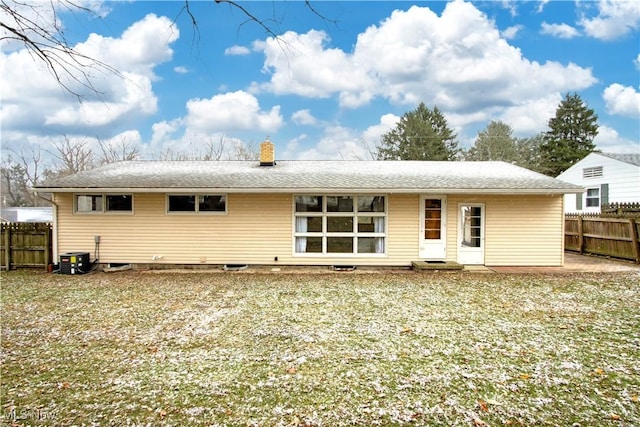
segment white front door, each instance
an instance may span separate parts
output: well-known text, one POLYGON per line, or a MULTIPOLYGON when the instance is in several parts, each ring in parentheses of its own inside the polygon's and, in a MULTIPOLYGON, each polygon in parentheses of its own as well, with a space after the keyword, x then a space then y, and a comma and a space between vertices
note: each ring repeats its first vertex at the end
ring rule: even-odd
POLYGON ((458 233, 458 263, 463 264, 484 264, 484 242, 485 238, 484 213, 484 204, 460 204, 458 211, 459 220, 458 233))
POLYGON ((446 197, 440 197, 422 196, 420 206, 421 213, 419 251, 419 258, 429 260, 446 260, 446 197))

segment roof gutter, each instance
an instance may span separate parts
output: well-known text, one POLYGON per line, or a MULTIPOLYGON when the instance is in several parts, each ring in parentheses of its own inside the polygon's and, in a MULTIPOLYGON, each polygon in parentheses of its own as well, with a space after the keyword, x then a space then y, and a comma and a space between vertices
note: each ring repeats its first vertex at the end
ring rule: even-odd
MULTIPOLYGON (((171 187, 155 188, 74 188, 43 188, 36 189, 43 192, 60 193, 113 193, 117 194, 126 193, 170 193, 174 194, 197 193, 267 193, 289 194, 332 193, 338 194, 361 193, 381 193, 414 194, 428 193, 433 194, 477 194, 500 195, 541 195, 564 194, 580 194, 585 192, 584 188, 565 189, 561 188, 531 188, 519 189, 497 188, 486 189, 468 188, 453 189, 443 188, 362 188, 329 188, 325 187, 309 188, 230 188, 200 187, 178 188, 171 187)), ((52 202, 47 199, 43 199, 52 202)))

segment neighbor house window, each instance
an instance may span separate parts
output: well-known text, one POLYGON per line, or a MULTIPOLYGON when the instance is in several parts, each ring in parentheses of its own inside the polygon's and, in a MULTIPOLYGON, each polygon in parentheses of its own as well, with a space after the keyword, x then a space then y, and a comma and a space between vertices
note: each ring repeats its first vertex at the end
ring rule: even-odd
POLYGON ((188 195, 168 195, 167 200, 168 212, 178 213, 179 212, 204 213, 226 213, 226 195, 200 195, 190 194, 188 195))
POLYGON ((93 194, 89 195, 75 195, 75 211, 78 213, 129 213, 133 212, 133 196, 130 194, 93 194))
POLYGON ((589 178, 602 177, 603 175, 603 168, 602 166, 599 166, 595 167, 583 168, 583 178, 589 178))
POLYGON ((586 194, 586 207, 600 207, 600 188, 588 188, 586 194))
POLYGON ((294 240, 295 254, 323 254, 327 255, 352 254, 384 254, 386 239, 386 197, 378 195, 357 196, 345 195, 336 196, 314 195, 299 195, 294 197, 294 215, 295 221, 294 240))

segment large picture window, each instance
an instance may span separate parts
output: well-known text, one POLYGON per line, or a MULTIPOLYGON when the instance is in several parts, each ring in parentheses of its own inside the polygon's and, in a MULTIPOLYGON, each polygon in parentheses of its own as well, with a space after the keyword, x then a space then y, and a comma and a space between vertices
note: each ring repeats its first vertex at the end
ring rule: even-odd
POLYGON ((226 213, 226 195, 205 195, 185 194, 167 195, 167 210, 171 213, 189 212, 194 213, 226 213))
POLYGON ((80 213, 133 213, 133 196, 129 194, 79 194, 75 196, 75 212, 80 213))
POLYGON ((357 196, 347 195, 334 196, 330 195, 299 195, 294 197, 294 250, 296 254, 325 254, 332 255, 349 254, 353 255, 360 254, 384 254, 386 250, 386 220, 387 216, 386 197, 379 195, 361 195, 357 196))

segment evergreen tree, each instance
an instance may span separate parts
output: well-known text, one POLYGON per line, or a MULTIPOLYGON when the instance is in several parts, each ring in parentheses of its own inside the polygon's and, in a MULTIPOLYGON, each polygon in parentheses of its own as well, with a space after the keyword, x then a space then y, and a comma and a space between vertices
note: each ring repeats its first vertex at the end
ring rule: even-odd
POLYGON ((567 94, 557 108, 555 117, 551 118, 548 123, 550 130, 544 134, 544 141, 541 146, 542 166, 544 173, 555 177, 591 152, 595 151, 596 147, 593 141, 598 133, 597 117, 593 109, 589 109, 580 96, 574 93, 573 95, 567 94))
POLYGON ((491 121, 486 129, 479 132, 474 144, 467 152, 465 158, 469 160, 487 161, 488 160, 498 160, 513 163, 518 163, 519 158, 515 139, 512 135, 513 131, 510 126, 500 121, 491 121))
POLYGON ((454 131, 450 129, 444 116, 435 106, 433 110, 428 109, 422 102, 415 110, 405 113, 396 126, 382 137, 381 145, 378 147, 377 158, 383 160, 454 160, 459 152, 458 145, 454 131))
POLYGON ((542 166, 541 156, 541 152, 540 148, 544 141, 544 134, 541 133, 535 136, 527 138, 518 138, 516 141, 516 146, 518 158, 517 165, 524 167, 537 172, 544 173, 542 166))

